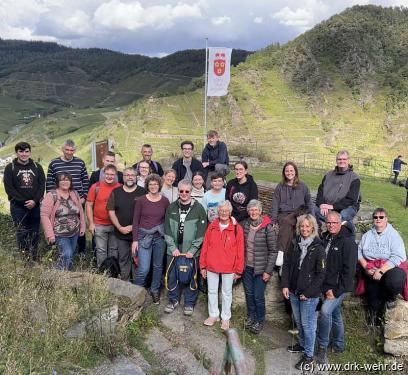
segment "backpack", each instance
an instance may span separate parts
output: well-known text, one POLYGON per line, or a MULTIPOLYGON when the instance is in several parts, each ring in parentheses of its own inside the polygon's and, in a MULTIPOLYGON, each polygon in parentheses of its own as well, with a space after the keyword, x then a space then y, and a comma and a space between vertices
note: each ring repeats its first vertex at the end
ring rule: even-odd
MULTIPOLYGON (((58 194, 56 190, 57 189, 52 189, 54 190, 50 190, 50 193, 52 194, 53 200, 54 205, 57 202, 58 198, 58 194)), ((80 197, 77 191, 76 190, 72 190, 75 194, 78 199, 79 201, 80 199, 80 197)))
POLYGON ((165 278, 165 285, 167 290, 171 291, 175 289, 179 283, 190 286, 190 290, 194 291, 198 289, 197 278, 197 269, 196 258, 186 258, 185 254, 181 254, 177 257, 173 257, 166 271, 165 278), (176 285, 172 288, 168 284, 168 278, 171 273, 175 273, 176 285))
POLYGON ((120 267, 118 261, 115 257, 111 256, 111 257, 106 258, 102 263, 99 268, 99 272, 102 273, 106 273, 107 276, 115 278, 119 278, 118 277, 120 273, 120 267))

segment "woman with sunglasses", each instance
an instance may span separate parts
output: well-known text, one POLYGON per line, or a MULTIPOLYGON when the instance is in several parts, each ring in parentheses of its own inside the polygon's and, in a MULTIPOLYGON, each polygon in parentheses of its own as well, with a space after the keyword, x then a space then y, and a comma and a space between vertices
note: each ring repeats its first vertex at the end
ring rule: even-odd
POLYGON ((357 290, 357 294, 362 294, 365 290, 368 306, 369 320, 370 324, 380 325, 383 317, 384 309, 384 304, 389 309, 395 308, 397 294, 403 294, 406 278, 406 255, 404 243, 400 235, 388 221, 387 213, 384 208, 376 208, 373 213, 373 227, 367 232, 363 236, 358 248, 358 261, 364 272, 363 278, 360 281, 357 290))

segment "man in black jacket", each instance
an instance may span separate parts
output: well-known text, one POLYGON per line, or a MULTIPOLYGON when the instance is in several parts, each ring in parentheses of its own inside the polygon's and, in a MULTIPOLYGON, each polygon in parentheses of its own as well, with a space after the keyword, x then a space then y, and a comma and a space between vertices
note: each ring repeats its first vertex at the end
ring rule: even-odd
POLYGON ((192 183, 192 177, 195 172, 200 171, 204 173, 204 170, 200 161, 193 157, 194 146, 193 142, 189 141, 184 141, 180 144, 182 152, 182 158, 178 159, 173 163, 172 167, 176 172, 176 178, 172 186, 178 186, 178 182, 184 179, 186 179, 192 183))
POLYGON ((318 333, 317 337, 318 347, 317 361, 321 363, 327 363, 327 349, 330 343, 333 353, 340 353, 344 351, 344 328, 341 310, 342 302, 349 292, 352 292, 354 288, 354 279, 357 261, 357 246, 353 238, 352 231, 349 227, 347 221, 345 226, 342 226, 341 217, 339 213, 332 211, 326 215, 326 223, 328 231, 324 237, 323 243, 326 251, 326 272, 324 281, 322 287, 322 292, 324 296, 324 301, 319 315, 318 326, 318 333), (332 339, 329 343, 330 331, 332 331, 332 339))
POLYGON ((20 142, 15 145, 16 158, 6 166, 3 180, 6 193, 10 202, 10 212, 17 230, 17 242, 19 249, 25 252, 31 260, 37 260, 38 237, 40 220, 40 203, 43 197, 45 188, 45 175, 42 167, 31 159, 31 147, 29 143, 25 142, 20 142))
MULTIPOLYGON (((111 151, 107 151, 103 158, 102 163, 103 161, 103 167, 97 170, 93 171, 90 177, 89 182, 89 187, 90 187, 95 183, 104 181, 104 175, 103 168, 107 166, 108 165, 115 165, 116 167, 116 157, 115 153, 111 151)), ((124 183, 123 178, 123 174, 121 171, 117 171, 116 181, 122 184, 124 183)))

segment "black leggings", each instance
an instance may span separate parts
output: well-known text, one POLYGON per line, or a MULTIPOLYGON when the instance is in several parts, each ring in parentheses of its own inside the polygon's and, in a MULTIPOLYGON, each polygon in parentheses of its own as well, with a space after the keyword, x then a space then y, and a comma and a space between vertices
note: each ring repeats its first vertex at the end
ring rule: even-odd
POLYGON ((405 271, 398 267, 395 267, 385 272, 379 281, 374 280, 366 275, 365 276, 365 288, 369 312, 381 317, 384 307, 384 303, 387 301, 393 301, 398 294, 402 293, 405 284, 406 276, 405 271))

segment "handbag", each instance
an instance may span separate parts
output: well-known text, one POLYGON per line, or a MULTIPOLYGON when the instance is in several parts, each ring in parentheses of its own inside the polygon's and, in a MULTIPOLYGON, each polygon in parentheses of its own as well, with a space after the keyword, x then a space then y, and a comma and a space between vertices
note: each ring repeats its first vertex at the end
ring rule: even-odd
POLYGON ((171 291, 176 289, 179 283, 186 285, 189 285, 190 289, 194 291, 198 289, 197 276, 197 266, 195 258, 187 258, 185 254, 180 254, 179 256, 173 257, 168 266, 166 271, 165 278, 165 286, 167 290, 171 291), (169 275, 173 275, 172 280, 176 280, 176 285, 169 285, 169 275))

